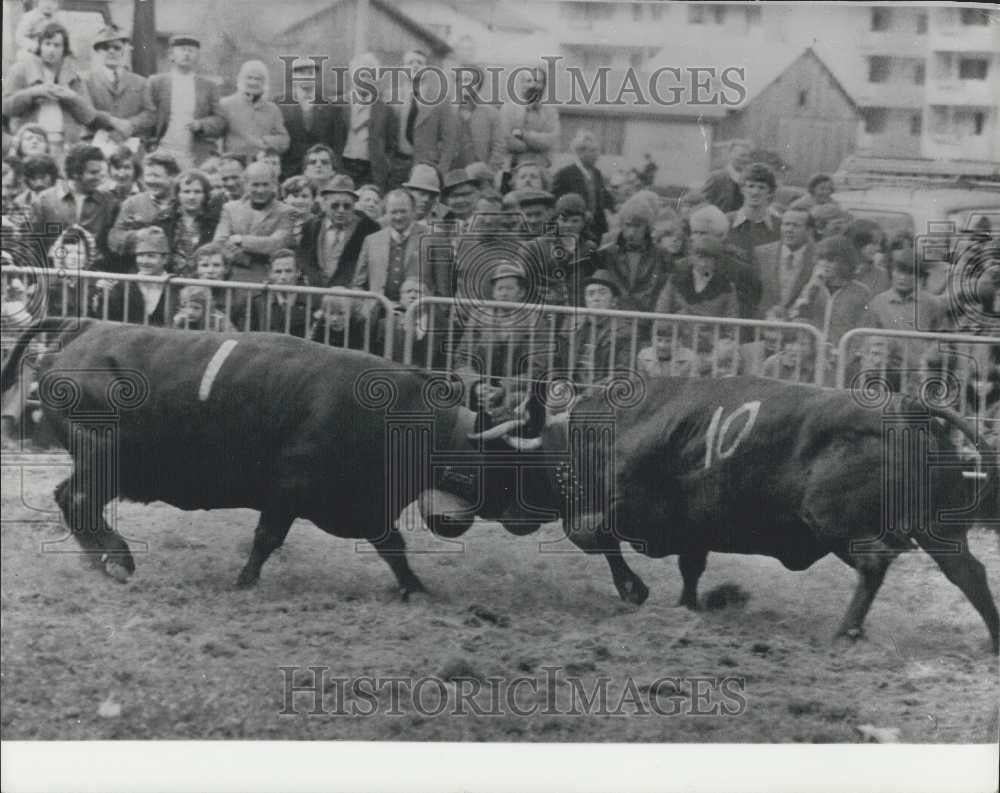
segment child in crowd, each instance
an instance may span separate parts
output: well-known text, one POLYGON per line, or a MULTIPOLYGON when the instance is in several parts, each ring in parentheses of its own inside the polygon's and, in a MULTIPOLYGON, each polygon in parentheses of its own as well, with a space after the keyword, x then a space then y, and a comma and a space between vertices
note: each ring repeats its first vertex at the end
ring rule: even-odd
POLYGON ((815 376, 815 346, 813 337, 808 333, 790 330, 782 333, 782 345, 780 350, 764 360, 762 376, 792 382, 813 383, 815 376))
POLYGON ((315 190, 310 180, 301 175, 291 177, 283 182, 281 186, 281 195, 283 203, 293 210, 293 223, 291 245, 297 248, 301 241, 302 230, 304 223, 312 217, 316 200, 315 190))
POLYGON ((180 308, 173 320, 174 328, 189 329, 204 329, 220 332, 230 332, 236 329, 224 312, 215 307, 210 288, 191 285, 181 288, 179 295, 180 308))
POLYGON ((691 376, 696 356, 691 350, 681 345, 669 328, 662 323, 659 323, 652 344, 639 351, 637 358, 637 366, 641 374, 650 377, 678 376, 683 377, 691 376))

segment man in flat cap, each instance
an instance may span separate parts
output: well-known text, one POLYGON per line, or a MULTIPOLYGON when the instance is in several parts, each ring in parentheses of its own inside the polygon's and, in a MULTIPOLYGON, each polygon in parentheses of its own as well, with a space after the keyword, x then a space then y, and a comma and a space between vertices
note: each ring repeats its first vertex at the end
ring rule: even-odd
POLYGON ((119 143, 133 137, 146 137, 152 132, 154 117, 153 109, 146 105, 146 78, 131 72, 125 65, 130 38, 126 32, 112 24, 102 29, 98 34, 92 46, 93 50, 92 67, 84 81, 97 114, 95 126, 108 130, 114 140, 119 143))
MULTIPOLYGON (((566 334, 566 360, 571 372, 567 372, 574 382, 588 385, 605 381, 615 376, 627 373, 630 367, 632 322, 592 313, 576 315, 566 334)), ((622 287, 617 277, 602 268, 583 280, 584 307, 594 312, 618 309, 618 300, 622 294, 622 287)))
MULTIPOLYGON (((137 274, 149 277, 142 281, 120 281, 114 284, 107 293, 107 320, 161 326, 165 325, 178 305, 166 281, 166 268, 170 255, 170 246, 164 231, 157 226, 151 226, 138 230, 135 234, 135 256, 137 274)), ((104 317, 104 293, 96 289, 92 298, 91 311, 93 316, 104 317)))
POLYGON ((560 360, 561 338, 548 334, 540 307, 531 297, 537 291, 522 264, 513 260, 500 257, 493 260, 493 267, 488 276, 492 300, 513 305, 503 307, 474 304, 467 307, 464 331, 454 357, 456 373, 464 379, 473 398, 483 400, 493 407, 503 405, 502 412, 508 412, 523 399, 531 382, 543 379, 549 360, 560 360))
POLYGON ((215 152, 211 139, 220 137, 226 130, 226 123, 219 111, 219 99, 216 84, 196 73, 200 54, 200 41, 191 35, 176 35, 169 40, 170 71, 149 77, 146 88, 148 104, 154 112, 153 137, 155 145, 172 153, 183 169, 196 165, 215 152))

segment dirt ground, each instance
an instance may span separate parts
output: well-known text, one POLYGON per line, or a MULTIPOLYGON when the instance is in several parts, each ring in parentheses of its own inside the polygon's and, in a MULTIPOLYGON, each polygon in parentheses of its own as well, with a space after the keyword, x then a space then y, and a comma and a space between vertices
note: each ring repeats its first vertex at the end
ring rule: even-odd
MULTIPOLYGON (((921 552, 897 560, 867 620, 868 639, 854 644, 830 640, 854 586, 854 573, 832 556, 797 574, 768 558, 712 555, 702 583, 702 596, 722 584, 733 584, 749 596, 747 602, 695 613, 674 606, 681 587, 675 561, 629 555, 629 562, 653 592, 641 609, 620 603, 603 560, 566 547, 555 524, 530 537, 515 538, 496 524, 480 523, 457 545, 431 539, 422 529, 410 532, 411 564, 433 594, 406 605, 395 599, 389 567, 366 547, 324 534, 307 522, 295 524, 284 547, 267 563, 256 591, 235 591, 233 584, 248 550, 257 514, 244 510, 188 513, 161 505, 119 504, 116 524, 132 545, 138 570, 124 586, 89 568, 53 513, 52 489, 68 469, 63 455, 5 455, 3 471, 2 588, 2 729, 4 739, 189 738, 740 742, 846 742, 859 740, 858 725, 895 728, 905 742, 987 742, 997 738, 1000 687, 984 624, 965 599, 921 552), (360 677, 428 681, 354 690, 337 682, 360 677), (317 681, 322 693, 287 694, 287 687, 317 681), (608 703, 595 699, 584 714, 576 711, 604 685, 608 703), (460 689, 475 696, 458 708, 460 689)), ((1000 593, 1000 557, 995 536, 975 531, 969 539, 1000 593)))

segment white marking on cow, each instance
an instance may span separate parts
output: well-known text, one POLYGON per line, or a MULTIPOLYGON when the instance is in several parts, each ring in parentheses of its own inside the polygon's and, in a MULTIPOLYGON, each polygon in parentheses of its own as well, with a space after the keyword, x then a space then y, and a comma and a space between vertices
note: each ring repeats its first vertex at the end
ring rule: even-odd
POLYGON ((222 366, 239 341, 231 339, 224 341, 209 362, 205 370, 200 384, 198 396, 200 401, 205 401, 209 398, 213 384, 222 366))
POLYGON ((721 420, 724 409, 721 405, 714 411, 706 436, 706 445, 705 466, 706 470, 712 465, 713 454, 720 459, 727 459, 733 455, 739 446, 750 434, 755 424, 761 404, 758 399, 744 404, 730 414, 723 423, 721 420), (725 438, 739 418, 746 416, 745 422, 733 439, 727 444, 725 438))

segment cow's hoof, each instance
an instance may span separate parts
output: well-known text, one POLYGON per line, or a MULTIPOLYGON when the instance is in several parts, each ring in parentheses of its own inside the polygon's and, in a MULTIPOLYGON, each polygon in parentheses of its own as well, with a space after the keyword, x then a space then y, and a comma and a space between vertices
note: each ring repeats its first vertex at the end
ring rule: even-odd
POLYGON ((696 598, 689 598, 682 595, 677 603, 677 607, 683 607, 693 611, 698 611, 700 608, 696 598))
POLYGON ((431 598, 430 593, 424 588, 415 589, 411 588, 400 588, 398 591, 399 600, 404 603, 411 604, 418 604, 430 602, 431 598))
POLYGON ((245 590, 254 588, 258 582, 259 576, 244 569, 239 575, 234 586, 238 590, 245 590))
POLYGON ((131 573, 126 565, 118 561, 111 559, 106 559, 103 566, 104 572, 110 577, 120 583, 125 583, 129 580, 131 573))
POLYGON ((648 587, 638 578, 627 579, 618 584, 618 589, 620 596, 624 601, 637 605, 641 605, 647 600, 649 593, 648 587))
POLYGON ((838 639, 843 639, 853 643, 864 639, 865 637, 863 630, 857 627, 852 627, 854 628, 845 629, 838 632, 835 638, 838 639))

